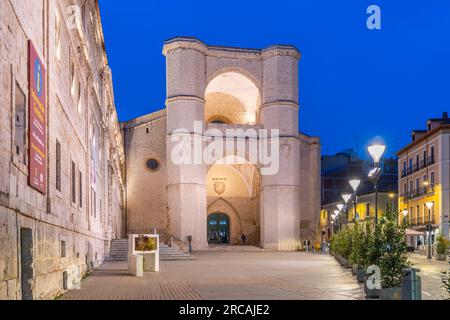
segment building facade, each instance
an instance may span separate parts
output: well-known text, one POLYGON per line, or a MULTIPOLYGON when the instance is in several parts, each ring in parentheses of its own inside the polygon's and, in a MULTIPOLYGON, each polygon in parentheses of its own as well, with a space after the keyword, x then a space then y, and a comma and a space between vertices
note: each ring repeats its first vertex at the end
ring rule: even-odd
POLYGON ((28 1, 7 0, 0 2, 0 97, 1 103, 0 128, 0 299, 50 299, 73 287, 87 271, 99 265, 108 252, 111 239, 124 237, 123 219, 124 185, 123 167, 125 161, 122 138, 114 103, 111 74, 104 48, 102 29, 97 1, 39 0, 28 1))
MULTIPOLYGON (((400 169, 398 178, 399 206, 400 211, 406 210, 410 228, 416 231, 425 232, 431 236, 432 244, 438 233, 442 233, 445 237, 449 238, 450 184, 450 122, 445 111, 442 118, 428 119, 426 130, 413 130, 412 135, 412 142, 398 152, 398 165, 400 169), (431 209, 428 208, 427 203, 431 204, 431 209), (431 227, 431 232, 427 229, 431 227)), ((422 245, 428 239, 421 239, 422 245)))
MULTIPOLYGON (((373 221, 375 214, 375 197, 374 186, 367 176, 372 164, 369 161, 360 159, 352 149, 335 155, 326 156, 322 156, 322 172, 321 176, 322 200, 319 230, 320 228, 322 237, 328 241, 332 233, 344 225, 351 224, 357 221, 373 221), (337 208, 337 204, 344 204, 342 193, 352 194, 353 192, 349 183, 353 179, 359 179, 361 182, 357 190, 356 211, 353 202, 348 204, 347 221, 342 214, 340 220, 332 223, 331 216, 337 208)), ((396 159, 389 158, 387 159, 382 159, 380 165, 382 172, 378 185, 378 217, 382 217, 388 205, 393 209, 397 211, 397 188, 398 168, 396 159)))
MULTIPOLYGON (((341 218, 333 222, 331 217, 339 204, 343 204, 343 201, 337 201, 322 205, 320 220, 320 228, 323 239, 328 241, 335 232, 341 228, 343 228, 348 225, 352 225, 356 221, 364 223, 373 223, 375 216, 375 192, 371 192, 364 194, 358 194, 356 205, 356 215, 355 213, 354 202, 348 204, 348 210, 346 213, 347 221, 342 213, 341 218)), ((382 191, 378 193, 378 217, 382 217, 389 205, 394 210, 398 210, 398 200, 397 193, 382 191)))
POLYGON ((320 203, 320 146, 318 138, 299 133, 298 118, 298 62, 301 56, 296 48, 289 46, 274 46, 262 50, 209 46, 194 38, 181 37, 166 41, 163 49, 167 67, 167 92, 166 109, 123 123, 126 159, 127 211, 127 224, 129 232, 140 232, 157 229, 183 241, 191 237, 194 248, 201 249, 211 244, 237 244, 245 234, 246 243, 274 250, 297 250, 304 239, 315 239, 320 203), (221 156, 209 162, 176 163, 172 160, 182 134, 204 151, 214 143, 221 143, 221 156), (264 141, 270 143, 276 140, 279 144, 279 167, 274 174, 263 174, 266 163, 251 160, 250 143, 264 141), (262 129, 279 129, 279 137, 263 136, 262 129), (245 147, 244 153, 233 147, 231 151, 225 147, 230 141, 245 147), (217 134, 220 138, 211 139, 210 132, 217 134))

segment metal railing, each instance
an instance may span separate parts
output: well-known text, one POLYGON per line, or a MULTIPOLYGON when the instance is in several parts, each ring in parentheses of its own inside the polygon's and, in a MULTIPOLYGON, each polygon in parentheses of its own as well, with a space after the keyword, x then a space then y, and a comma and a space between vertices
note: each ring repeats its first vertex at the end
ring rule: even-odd
POLYGON ((426 159, 422 160, 417 163, 416 163, 411 166, 407 167, 407 168, 402 170, 401 177, 405 177, 415 172, 419 171, 424 168, 435 163, 434 154, 426 159))
POLYGON ((416 189, 409 191, 402 195, 406 200, 412 199, 427 195, 430 195, 434 193, 434 186, 426 186, 422 187, 418 188, 420 189, 416 189))

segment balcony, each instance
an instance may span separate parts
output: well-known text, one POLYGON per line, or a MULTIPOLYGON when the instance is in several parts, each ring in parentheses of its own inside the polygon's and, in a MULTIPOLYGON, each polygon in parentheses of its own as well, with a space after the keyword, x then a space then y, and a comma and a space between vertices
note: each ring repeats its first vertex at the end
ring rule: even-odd
POLYGON ((404 199, 407 200, 415 199, 416 198, 427 195, 430 195, 434 193, 434 186, 425 186, 418 189, 416 189, 409 191, 405 194, 403 194, 404 199))
POLYGON ((431 218, 431 220, 430 222, 427 216, 426 218, 421 216, 417 218, 409 218, 408 221, 409 226, 425 226, 429 224, 434 224, 436 223, 434 217, 431 218))
POLYGON ((402 170, 401 175, 402 178, 407 176, 418 171, 419 171, 424 168, 435 163, 434 155, 432 155, 425 160, 425 159, 418 162, 409 167, 402 170))

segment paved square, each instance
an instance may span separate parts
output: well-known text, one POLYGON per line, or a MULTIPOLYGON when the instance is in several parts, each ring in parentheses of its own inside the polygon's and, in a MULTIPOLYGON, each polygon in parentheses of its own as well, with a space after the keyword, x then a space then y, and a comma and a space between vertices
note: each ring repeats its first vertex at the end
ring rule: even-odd
POLYGON ((161 261, 159 273, 145 273, 144 277, 140 278, 129 276, 126 269, 126 262, 106 262, 86 279, 82 281, 82 290, 71 290, 61 298, 66 299, 91 300, 114 299, 184 300, 189 299, 225 299, 229 300, 242 299, 292 299, 296 300, 309 299, 364 299, 363 289, 351 274, 350 269, 343 268, 330 256, 318 255, 296 252, 208 252, 195 252, 197 260, 179 261, 161 261))

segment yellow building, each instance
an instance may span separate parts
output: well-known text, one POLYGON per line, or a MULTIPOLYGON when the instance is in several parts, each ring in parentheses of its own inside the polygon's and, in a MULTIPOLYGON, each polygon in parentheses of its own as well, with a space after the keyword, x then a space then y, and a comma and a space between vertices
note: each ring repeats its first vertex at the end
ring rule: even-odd
MULTIPOLYGON (((320 230, 322 230, 322 235, 325 240, 328 240, 332 235, 332 234, 338 230, 340 226, 351 225, 356 221, 365 222, 374 220, 375 214, 375 195, 374 191, 369 193, 361 194, 357 196, 356 207, 356 216, 355 213, 353 200, 348 205, 347 218, 347 222, 345 222, 345 213, 341 214, 341 220, 336 219, 333 223, 331 217, 336 209, 338 211, 337 204, 343 204, 343 201, 339 201, 323 205, 320 216, 320 230)), ((397 194, 390 192, 378 192, 378 218, 383 216, 389 204, 395 210, 397 210, 397 194)))
MULTIPOLYGON (((400 215, 398 219, 402 219, 404 211, 411 229, 423 232, 427 231, 427 226, 431 225, 431 241, 433 242, 439 232, 442 232, 448 239, 449 235, 449 227, 450 155, 450 120, 445 112, 442 118, 428 120, 426 130, 413 130, 412 135, 412 142, 398 152, 399 180, 398 186, 399 190, 399 207, 400 215)), ((426 244, 427 238, 421 237, 419 244, 426 244)))

